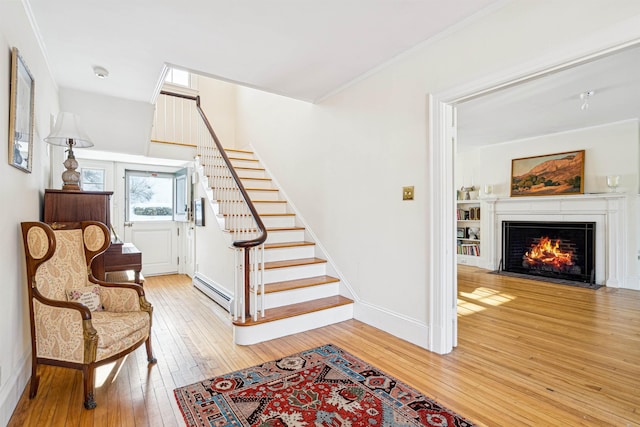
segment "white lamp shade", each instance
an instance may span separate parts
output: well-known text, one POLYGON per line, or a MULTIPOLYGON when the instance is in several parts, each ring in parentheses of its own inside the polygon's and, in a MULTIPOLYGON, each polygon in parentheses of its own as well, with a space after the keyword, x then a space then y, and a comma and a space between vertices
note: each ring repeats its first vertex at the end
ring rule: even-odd
POLYGON ((44 141, 50 144, 55 145, 65 146, 69 145, 69 139, 72 139, 74 147, 90 147, 94 145, 87 134, 81 129, 79 117, 75 114, 66 112, 60 112, 57 117, 54 128, 50 135, 43 139, 44 141))

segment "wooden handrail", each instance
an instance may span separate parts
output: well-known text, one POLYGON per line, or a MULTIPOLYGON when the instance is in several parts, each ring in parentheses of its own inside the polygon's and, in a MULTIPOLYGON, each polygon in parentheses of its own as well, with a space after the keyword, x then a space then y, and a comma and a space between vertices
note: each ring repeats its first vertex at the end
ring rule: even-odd
POLYGON ((256 209, 231 163, 231 162, 211 125, 200 105, 200 97, 176 93, 162 90, 159 94, 172 96, 195 101, 197 109, 201 117, 220 153, 236 184, 256 223, 257 229, 260 234, 257 238, 249 240, 237 240, 232 243, 234 247, 247 248, 258 246, 265 242, 267 238, 267 231, 256 209))
POLYGON ((250 308, 250 284, 251 280, 250 255, 250 250, 263 244, 267 238, 267 231, 257 211, 225 151, 203 110, 200 104, 200 97, 187 95, 166 91, 161 91, 160 94, 195 101, 197 110, 224 161, 246 204, 256 224, 257 229, 260 234, 256 238, 249 240, 236 240, 231 244, 235 247, 244 249, 244 275, 243 279, 244 283, 245 316, 251 317, 250 308))

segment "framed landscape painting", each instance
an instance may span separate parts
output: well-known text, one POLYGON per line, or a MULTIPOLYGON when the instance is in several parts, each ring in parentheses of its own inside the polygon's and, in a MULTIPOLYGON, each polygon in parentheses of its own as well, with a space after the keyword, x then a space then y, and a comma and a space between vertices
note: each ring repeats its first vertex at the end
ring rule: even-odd
POLYGON ((584 194, 584 168, 585 150, 575 151, 516 159, 512 159, 511 180, 511 197, 524 196, 545 196, 584 194))

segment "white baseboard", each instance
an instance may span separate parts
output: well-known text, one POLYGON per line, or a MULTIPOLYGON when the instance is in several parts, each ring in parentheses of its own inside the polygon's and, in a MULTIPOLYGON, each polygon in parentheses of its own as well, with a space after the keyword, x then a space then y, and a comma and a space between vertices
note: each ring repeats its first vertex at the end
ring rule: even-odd
POLYGON ((31 372, 31 353, 27 352, 23 357, 19 364, 19 368, 14 372, 6 372, 6 367, 2 373, 2 385, 0 388, 0 425, 7 425, 30 378, 31 372))
POLYGON ((354 318, 391 334, 397 337, 431 351, 434 351, 428 347, 430 330, 428 325, 419 322, 376 306, 359 301, 354 304, 354 318))

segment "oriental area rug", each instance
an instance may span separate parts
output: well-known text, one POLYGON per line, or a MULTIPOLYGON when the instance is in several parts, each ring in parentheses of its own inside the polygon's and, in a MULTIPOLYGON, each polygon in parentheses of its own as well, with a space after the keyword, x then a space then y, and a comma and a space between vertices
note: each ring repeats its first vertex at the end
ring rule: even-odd
POLYGON ((475 425, 407 385, 334 345, 328 344, 273 361, 175 389, 174 393, 187 425, 191 427, 254 426, 266 427, 277 426, 299 427, 332 426, 336 427, 377 426, 450 426, 465 427, 475 425))

